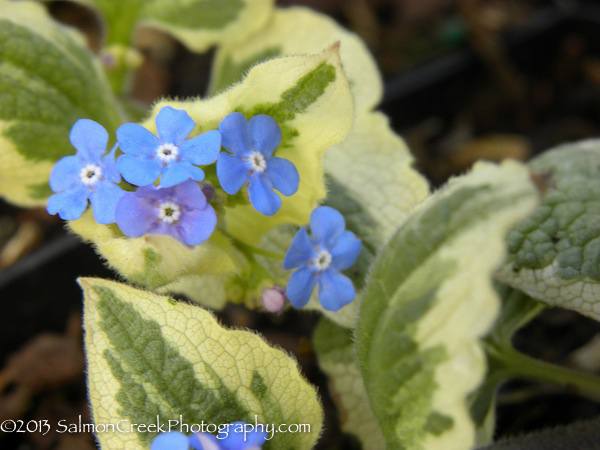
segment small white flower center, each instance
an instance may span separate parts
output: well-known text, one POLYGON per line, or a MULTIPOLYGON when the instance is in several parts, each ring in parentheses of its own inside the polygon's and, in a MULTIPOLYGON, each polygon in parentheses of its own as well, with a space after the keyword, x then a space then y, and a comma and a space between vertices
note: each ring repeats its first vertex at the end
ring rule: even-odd
POLYGON ((179 148, 173 144, 169 143, 165 143, 160 145, 157 149, 156 154, 159 159, 164 163, 169 163, 177 159, 179 152, 179 148))
POLYGON ((102 175, 102 170, 100 166, 93 164, 88 164, 80 170, 80 178, 83 183, 88 186, 92 186, 99 181, 102 175))
POLYGON ((318 271, 323 271, 327 269, 331 265, 332 259, 330 252, 324 249, 321 249, 313 260, 312 262, 318 271))
POLYGON ((180 218, 181 214, 181 210, 180 206, 172 202, 164 202, 159 205, 159 217, 163 222, 171 224, 175 222, 180 218))
POLYGON ((267 163, 265 158, 259 151, 254 151, 249 155, 248 159, 247 159, 250 165, 250 169, 254 172, 263 173, 267 167, 267 163))

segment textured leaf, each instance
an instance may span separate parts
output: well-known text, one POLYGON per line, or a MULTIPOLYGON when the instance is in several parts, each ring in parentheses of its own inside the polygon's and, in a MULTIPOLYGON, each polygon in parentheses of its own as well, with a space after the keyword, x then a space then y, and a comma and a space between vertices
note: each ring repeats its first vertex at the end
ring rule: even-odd
POLYGON ((108 264, 133 283, 153 289, 164 287, 178 280, 184 284, 182 277, 201 273, 207 276, 234 273, 237 269, 236 259, 239 257, 229 241, 218 231, 204 244, 190 248, 169 236, 159 235, 149 235, 138 238, 125 238, 114 225, 110 226, 97 224, 88 210, 79 220, 69 222, 70 229, 78 234, 85 240, 92 243, 101 256, 107 260, 108 264))
POLYGON ((265 26, 259 32, 240 42, 221 46, 217 53, 213 67, 210 92, 216 93, 241 80, 246 72, 255 64, 276 56, 317 53, 336 42, 340 42, 340 55, 346 75, 350 83, 355 100, 356 111, 365 111, 371 109, 380 102, 382 94, 382 82, 376 65, 365 44, 357 35, 346 30, 329 17, 304 7, 292 7, 284 9, 276 9, 265 26))
POLYGON ((45 204, 50 191, 47 182, 53 163, 62 157, 75 152, 68 139, 69 130, 78 118, 89 118, 97 121, 110 130, 114 130, 121 119, 114 99, 99 66, 87 49, 83 38, 76 32, 54 22, 40 5, 26 1, 18 2, 2 1, 0 5, 0 195, 17 204, 29 206, 45 204))
POLYGON ((161 288, 158 292, 163 294, 172 293, 179 296, 183 296, 187 299, 202 306, 217 310, 223 309, 227 302, 227 298, 224 285, 227 276, 217 275, 191 275, 180 277, 174 282, 161 288))
MULTIPOLYGON (((294 360, 281 351, 271 348, 258 336, 249 332, 223 329, 208 311, 114 282, 84 277, 80 282, 85 294, 84 318, 89 388, 95 424, 125 423, 157 424, 157 416, 165 428, 169 420, 182 420, 186 424, 222 424, 240 420, 254 424, 256 414, 259 424, 310 424, 310 433, 275 433, 266 448, 311 449, 321 430, 322 412, 314 388, 303 379, 294 360)), ((97 434, 101 444, 106 449, 147 449, 157 430, 150 428, 144 433, 105 432, 97 434)), ((172 430, 180 430, 178 423, 172 430)))
POLYGON ((313 340, 318 359, 319 365, 328 377, 330 392, 340 414, 341 427, 343 431, 358 436, 364 449, 385 449, 385 442, 377 421, 368 402, 352 340, 350 330, 338 326, 323 317, 315 331, 313 340))
POLYGON ((122 2, 111 0, 73 0, 98 10, 106 22, 108 43, 127 44, 132 40, 133 29, 141 24, 164 30, 180 40, 191 50, 201 52, 213 45, 243 38, 247 35, 260 29, 268 18, 271 12, 273 0, 129 0, 122 2))
POLYGON ((499 272, 498 279, 525 292, 532 297, 554 306, 559 306, 574 310, 600 321, 600 139, 562 146, 547 152, 530 162, 530 169, 538 176, 547 189, 541 204, 532 215, 515 226, 507 238, 509 249, 509 263, 499 272))
MULTIPOLYGON (((280 210, 272 217, 263 216, 246 203, 226 208, 227 229, 234 237, 254 245, 267 230, 281 223, 306 224, 312 210, 325 195, 323 156, 325 150, 343 140, 351 127, 353 114, 351 93, 339 60, 338 48, 334 46, 318 55, 277 58, 254 67, 242 83, 216 97, 203 101, 197 100, 186 102, 164 101, 155 106, 154 113, 166 105, 185 110, 204 129, 216 128, 221 120, 229 113, 239 111, 250 117, 261 113, 273 116, 283 130, 283 141, 275 155, 292 161, 300 174, 300 185, 297 193, 290 197, 282 197, 283 204, 280 210)), ((154 121, 148 121, 143 125, 154 132, 154 121)))
POLYGON ((482 381, 485 371, 485 360, 479 340, 490 328, 498 313, 499 299, 492 286, 491 275, 504 256, 504 236, 509 227, 532 210, 535 204, 535 191, 528 178, 528 171, 518 163, 508 162, 500 166, 480 162, 469 175, 452 179, 448 185, 424 201, 399 229, 378 256, 370 275, 361 305, 356 332, 358 354, 369 400, 381 427, 389 448, 424 449, 472 449, 475 437, 475 427, 469 416, 466 398, 482 381))

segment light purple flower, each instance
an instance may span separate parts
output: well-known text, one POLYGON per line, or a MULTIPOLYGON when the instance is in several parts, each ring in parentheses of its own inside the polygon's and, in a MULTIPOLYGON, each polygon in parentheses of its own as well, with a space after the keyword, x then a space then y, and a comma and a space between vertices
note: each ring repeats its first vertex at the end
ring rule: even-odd
POLYGON ((125 153, 117 159, 117 166, 125 180, 137 186, 147 186, 153 183, 160 177, 160 187, 171 187, 189 179, 200 181, 204 180, 204 171, 196 166, 212 164, 216 161, 221 147, 221 136, 217 130, 212 130, 187 140, 187 137, 194 129, 195 123, 185 111, 174 109, 166 105, 158 113, 155 120, 158 137, 140 125, 132 123, 126 123, 116 130, 118 146, 125 153))
POLYGON ((125 193, 119 202, 116 209, 116 223, 125 235, 131 237, 137 237, 147 234, 158 234, 169 235, 189 246, 195 246, 207 240, 214 231, 217 221, 216 213, 212 207, 207 201, 198 183, 190 180, 172 187, 168 188, 158 188, 154 186, 140 187, 137 191, 125 193))
POLYGON ((275 120, 271 117, 263 114, 254 116, 247 122, 244 115, 238 112, 234 112, 225 117, 218 127, 222 137, 222 145, 233 154, 223 152, 219 154, 217 162, 217 175, 222 188, 228 194, 232 195, 238 192, 247 181, 250 201, 253 207, 262 214, 270 216, 275 214, 281 206, 282 201, 275 189, 287 196, 291 196, 298 190, 299 182, 299 175, 294 165, 288 160, 272 156, 281 141, 281 131, 275 120))
POLYGON ((105 156, 108 139, 108 133, 100 124, 88 119, 80 119, 73 125, 69 137, 72 144, 77 150, 76 155, 67 156, 59 160, 54 166, 49 179, 50 188, 57 193, 49 197, 46 210, 51 214, 58 214, 63 220, 74 220, 79 218, 85 210, 89 199, 92 205, 94 217, 98 223, 106 224, 115 222, 115 208, 124 191, 115 184, 120 182, 121 178, 116 168, 114 150, 105 156))

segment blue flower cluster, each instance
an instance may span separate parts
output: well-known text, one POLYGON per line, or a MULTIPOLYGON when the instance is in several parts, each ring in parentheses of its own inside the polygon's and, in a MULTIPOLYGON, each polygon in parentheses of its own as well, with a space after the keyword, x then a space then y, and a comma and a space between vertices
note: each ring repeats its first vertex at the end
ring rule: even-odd
MULTIPOLYGON (((48 200, 47 211, 67 220, 78 219, 91 202, 95 220, 102 224, 116 223, 125 236, 134 237, 150 234, 168 235, 189 246, 199 245, 209 239, 217 226, 217 215, 210 203, 215 189, 208 183, 199 184, 206 178, 202 167, 216 163, 216 174, 221 188, 229 195, 236 194, 246 183, 250 202, 256 210, 265 215, 274 215, 281 207, 281 198, 275 191, 290 197, 299 189, 299 175, 292 162, 273 155, 283 139, 280 128, 272 117, 260 114, 248 119, 239 112, 230 113, 220 123, 218 128, 189 138, 196 125, 186 112, 166 106, 161 109, 155 119, 157 136, 138 124, 126 123, 116 130, 116 146, 107 153, 108 133, 100 124, 87 119, 77 121, 70 132, 70 140, 77 151, 76 155, 62 158, 54 167, 50 176, 50 185, 55 193, 48 200), (121 178, 138 188, 132 192, 120 188, 121 178), (117 148, 122 153, 116 158, 117 148)), ((325 309, 336 311, 354 299, 355 291, 351 280, 340 273, 354 264, 361 250, 361 241, 351 232, 345 230, 345 220, 339 212, 326 206, 314 209, 310 219, 311 238, 304 227, 297 233, 284 259, 284 269, 297 269, 290 278, 285 293, 294 307, 301 308, 306 304, 317 284, 319 300, 325 309)))
POLYGON ((50 185, 55 194, 49 198, 47 209, 50 214, 57 214, 65 220, 75 220, 83 214, 90 200, 95 220, 102 224, 116 223, 127 237, 137 237, 148 233, 169 235, 191 247, 208 240, 216 226, 217 216, 199 183, 204 180, 205 174, 201 167, 215 163, 219 182, 226 193, 235 194, 247 183, 250 202, 256 210, 266 215, 274 215, 281 206, 281 200, 275 189, 288 197, 298 190, 299 175, 291 161, 272 156, 281 141, 281 130, 274 119, 266 115, 257 115, 248 120, 240 113, 233 113, 225 117, 217 130, 212 130, 188 139, 196 124, 186 112, 166 106, 161 109, 155 119, 157 136, 138 124, 126 123, 117 129, 117 145, 105 156, 109 136, 105 129, 94 121, 83 119, 76 122, 70 133, 70 140, 77 151, 76 155, 63 158, 55 166, 50 176, 50 185), (139 188, 134 192, 126 192, 119 185, 121 178, 139 188), (123 153, 115 160, 117 148, 123 153), (230 152, 221 152, 221 145, 230 152))
POLYGON ((253 431, 245 432, 244 427, 244 422, 236 422, 229 424, 231 429, 225 437, 216 439, 218 438, 208 433, 194 433, 188 436, 180 432, 167 432, 159 434, 153 441, 151 446, 151 450, 188 450, 191 448, 197 450, 259 450, 266 440, 266 433, 263 431, 253 431))

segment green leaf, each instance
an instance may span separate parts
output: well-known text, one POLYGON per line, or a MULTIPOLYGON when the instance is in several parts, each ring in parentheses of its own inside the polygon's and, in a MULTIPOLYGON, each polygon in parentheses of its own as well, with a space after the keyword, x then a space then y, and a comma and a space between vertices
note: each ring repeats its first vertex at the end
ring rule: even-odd
POLYGON ((532 210, 536 199, 535 190, 529 181, 527 169, 515 162, 507 162, 499 166, 487 163, 478 163, 470 174, 454 179, 423 202, 398 230, 378 256, 370 275, 361 305, 356 332, 358 355, 369 401, 379 422, 389 448, 416 449, 471 449, 475 441, 475 427, 469 415, 466 397, 482 383, 485 371, 485 360, 479 339, 489 331, 499 309, 499 299, 491 284, 491 275, 504 256, 504 236, 509 227, 532 210))
POLYGON ((121 118, 116 102, 109 89, 99 65, 87 48, 84 39, 76 32, 54 22, 40 5, 23 1, 19 2, 0 2, 0 194, 13 203, 28 206, 45 204, 48 192, 40 187, 47 182, 53 163, 62 157, 75 152, 68 139, 70 128, 78 118, 90 118, 100 123, 111 132, 117 127, 121 118))
POLYGON ((329 17, 304 7, 292 7, 283 9, 275 9, 269 20, 259 32, 241 41, 221 46, 216 55, 209 92, 216 93, 241 80, 248 69, 253 65, 278 55, 288 55, 317 53, 337 42, 340 42, 340 56, 355 99, 355 109, 360 112, 370 110, 380 102, 383 88, 378 69, 364 42, 355 34, 344 29, 329 17))
POLYGON ((131 42, 134 28, 138 26, 148 26, 160 29, 172 35, 181 41, 192 51, 201 52, 216 44, 238 40, 260 29, 269 17, 274 0, 129 0, 122 2, 111 0, 73 0, 98 10, 107 24, 107 44, 127 44, 131 42))
POLYGON ((220 231, 215 231, 209 240, 199 246, 189 247, 167 235, 149 235, 138 238, 125 238, 115 225, 101 225, 94 220, 91 210, 87 210, 80 219, 68 222, 68 227, 86 241, 92 243, 100 255, 105 258, 109 265, 134 284, 152 289, 164 288, 178 281, 182 282, 189 276, 201 274, 206 276, 232 274, 238 270, 240 256, 226 237, 220 231))
MULTIPOLYGON (((297 433, 275 433, 265 448, 310 449, 315 444, 321 428, 322 412, 314 389, 300 375, 296 362, 284 353, 268 346, 260 337, 251 332, 223 329, 210 313, 200 308, 132 288, 119 283, 91 278, 81 278, 80 282, 85 296, 84 317, 89 389, 95 424, 133 423, 150 425, 159 422, 168 427, 169 420, 180 421, 170 429, 179 431, 181 424, 222 424, 241 420, 248 423, 281 424, 310 424, 310 431, 297 433)), ((98 439, 104 448, 146 449, 158 430, 149 427, 146 432, 114 432, 98 433, 98 439)))
POLYGON ((509 259, 498 275, 499 280, 525 292, 532 297, 552 305, 572 309, 600 321, 600 195, 600 141, 595 140, 561 146, 543 154, 530 162, 530 168, 540 179, 546 189, 542 203, 531 216, 516 225, 508 236, 509 259))
POLYGON ((187 299, 202 306, 215 310, 219 310, 223 309, 227 302, 227 298, 225 288, 225 282, 228 276, 220 275, 191 275, 180 277, 172 283, 158 290, 159 293, 164 294, 172 293, 177 296, 182 296, 187 299))
POLYGON ((359 368, 358 361, 353 344, 350 330, 336 325, 327 319, 322 318, 314 333, 313 340, 320 367, 327 376, 329 381, 329 389, 340 415, 341 429, 346 432, 357 436, 361 441, 364 449, 380 449, 385 448, 385 442, 377 421, 369 405, 359 368))

